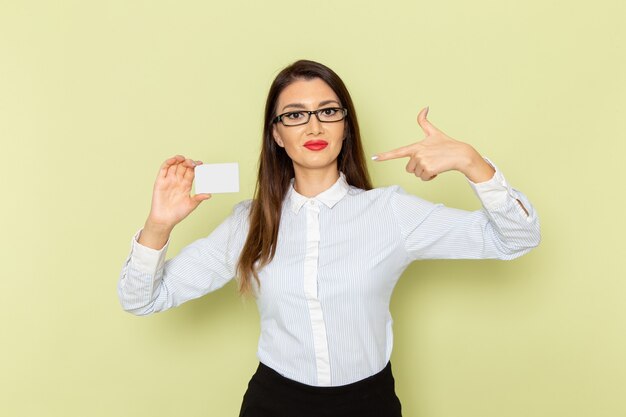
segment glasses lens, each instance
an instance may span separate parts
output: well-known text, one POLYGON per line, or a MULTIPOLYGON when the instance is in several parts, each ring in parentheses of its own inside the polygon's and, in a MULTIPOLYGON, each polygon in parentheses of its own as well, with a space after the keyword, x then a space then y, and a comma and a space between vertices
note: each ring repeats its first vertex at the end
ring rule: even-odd
POLYGON ((317 111, 317 114, 320 121, 325 122, 336 122, 342 120, 345 116, 345 111, 341 108, 325 108, 317 111))
POLYGON ((281 119, 284 124, 288 126, 293 126, 307 123, 309 119, 309 114, 305 112, 291 112, 283 115, 281 119))
MULTIPOLYGON (((342 120, 345 118, 347 111, 343 108, 331 107, 333 108, 326 108, 320 109, 315 112, 318 119, 322 122, 337 122, 342 120)), ((302 125, 308 123, 310 119, 310 113, 307 111, 302 111, 298 112, 291 112, 281 115, 280 119, 283 124, 287 126, 293 126, 302 125)))

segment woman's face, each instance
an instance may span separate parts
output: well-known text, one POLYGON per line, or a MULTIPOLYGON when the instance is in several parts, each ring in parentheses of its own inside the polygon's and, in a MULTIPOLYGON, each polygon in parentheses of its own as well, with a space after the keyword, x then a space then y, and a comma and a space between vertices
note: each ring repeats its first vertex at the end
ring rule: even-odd
MULTIPOLYGON (((279 122, 275 123, 273 129, 274 139, 279 146, 283 147, 293 162, 296 173, 311 169, 337 169, 337 158, 340 152, 345 135, 345 119, 338 122, 320 122, 313 113, 307 123, 295 126, 286 126, 279 122)), ((313 111, 326 108, 343 107, 336 94, 324 81, 318 78, 307 80, 302 79, 295 81, 284 89, 278 97, 276 116, 291 111, 295 112, 305 110, 313 111)))

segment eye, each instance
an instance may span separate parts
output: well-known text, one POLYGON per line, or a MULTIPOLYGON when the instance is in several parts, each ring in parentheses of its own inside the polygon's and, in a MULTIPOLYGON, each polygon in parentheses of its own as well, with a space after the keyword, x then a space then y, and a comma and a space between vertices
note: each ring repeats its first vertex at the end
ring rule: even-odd
POLYGON ((292 120, 297 120, 305 116, 300 112, 290 112, 292 113, 288 113, 283 117, 285 117, 292 120))
POLYGON ((336 114, 338 110, 337 108, 326 108, 326 109, 319 110, 323 116, 332 116, 336 114))

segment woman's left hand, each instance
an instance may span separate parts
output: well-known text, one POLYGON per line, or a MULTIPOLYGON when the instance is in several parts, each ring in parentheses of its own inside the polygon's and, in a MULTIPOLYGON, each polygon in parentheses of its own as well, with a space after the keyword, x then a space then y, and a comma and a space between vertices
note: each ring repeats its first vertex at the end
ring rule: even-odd
POLYGON ((383 161, 406 157, 410 158, 405 170, 426 181, 432 180, 440 173, 453 170, 463 173, 467 178, 476 183, 486 181, 492 178, 495 171, 492 166, 488 164, 474 148, 468 144, 456 140, 450 137, 430 123, 427 119, 428 107, 419 112, 417 119, 418 123, 424 132, 426 136, 422 141, 393 150, 375 155, 373 159, 377 161, 383 161))

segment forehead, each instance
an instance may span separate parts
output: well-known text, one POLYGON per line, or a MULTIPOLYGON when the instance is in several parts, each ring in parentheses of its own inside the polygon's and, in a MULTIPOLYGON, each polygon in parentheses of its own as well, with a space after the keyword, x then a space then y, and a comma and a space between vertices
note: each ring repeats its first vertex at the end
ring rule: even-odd
POLYGON ((334 100, 339 102, 338 97, 326 82, 318 78, 314 78, 309 80, 300 79, 295 81, 285 88, 279 95, 277 104, 278 110, 290 104, 302 104, 308 107, 315 108, 321 101, 334 100))

